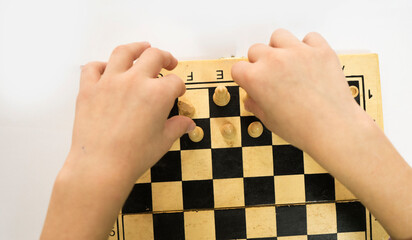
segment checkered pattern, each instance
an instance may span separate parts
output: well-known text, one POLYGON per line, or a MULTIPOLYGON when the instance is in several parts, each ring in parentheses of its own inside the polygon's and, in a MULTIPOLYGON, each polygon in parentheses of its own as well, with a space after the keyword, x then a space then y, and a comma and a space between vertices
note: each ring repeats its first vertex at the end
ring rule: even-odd
POLYGON ((285 142, 265 128, 262 135, 258 138, 251 138, 246 131, 250 123, 260 120, 244 111, 239 97, 242 93, 237 86, 228 87, 232 99, 226 107, 217 107, 211 99, 215 88, 199 89, 191 89, 187 91, 197 111, 193 120, 204 130, 204 138, 198 143, 192 142, 186 134, 174 145, 174 149, 168 152, 146 175, 139 179, 123 208, 123 214, 136 213, 190 210, 285 204, 356 199, 351 194, 315 162, 311 157, 300 150, 285 142), (225 122, 231 122, 239 132, 231 142, 227 142, 222 136, 219 129, 225 122), (198 105, 209 105, 208 111, 202 111, 198 105))
MULTIPOLYGON (((314 240, 335 239, 343 240, 374 239, 388 239, 379 223, 355 198, 341 183, 334 179, 308 155, 297 149, 266 129, 260 138, 254 139, 247 134, 247 125, 256 120, 252 113, 246 111, 241 101, 246 95, 245 91, 238 87, 231 79, 231 67, 236 61, 248 59, 220 59, 216 60, 182 62, 171 72, 163 70, 162 77, 172 72, 184 80, 188 89, 183 97, 192 103, 196 110, 193 117, 197 124, 203 128, 205 136, 201 142, 193 143, 185 136, 175 142, 169 152, 151 169, 138 179, 109 236, 109 240, 166 239, 244 239, 314 240), (231 95, 229 106, 219 107, 212 102, 213 89, 219 84, 226 84, 231 95), (221 136, 219 127, 229 121, 237 131, 237 135, 229 142, 221 136)), ((378 60, 376 54, 339 56, 351 90, 356 102, 382 127, 382 115, 378 60)), ((178 115, 176 103, 169 116, 178 115)))
MULTIPOLYGON (((137 181, 122 210, 124 230, 124 240, 141 239, 275 239, 281 240, 304 239, 314 240, 327 239, 367 239, 365 234, 367 216, 365 208, 358 202, 335 203, 336 201, 357 199, 345 187, 332 177, 307 154, 289 144, 265 128, 262 135, 257 138, 250 137, 247 132, 248 124, 259 120, 244 108, 242 100, 246 93, 237 86, 228 86, 231 97, 229 104, 224 107, 218 107, 213 102, 214 87, 188 89, 184 97, 192 103, 196 110, 193 119, 204 131, 204 137, 199 143, 192 142, 186 134, 180 138, 163 158, 137 181), (220 134, 220 126, 228 122, 238 130, 236 137, 229 142, 220 134)), ((170 116, 179 114, 176 105, 172 109, 170 116)), ((348 84, 360 87, 359 82, 352 79, 348 84)), ((359 95, 357 102, 362 105, 359 95)))
POLYGON ((302 239, 315 240, 334 239, 338 240, 349 239, 355 240, 360 239, 366 239, 367 210, 358 202, 347 202, 343 203, 321 203, 302 205, 253 207, 217 210, 207 210, 149 214, 123 215, 123 223, 129 227, 125 233, 124 240, 137 239, 154 239, 158 240, 167 239, 277 239, 281 240, 292 239, 302 239), (144 220, 147 225, 140 225, 144 220))

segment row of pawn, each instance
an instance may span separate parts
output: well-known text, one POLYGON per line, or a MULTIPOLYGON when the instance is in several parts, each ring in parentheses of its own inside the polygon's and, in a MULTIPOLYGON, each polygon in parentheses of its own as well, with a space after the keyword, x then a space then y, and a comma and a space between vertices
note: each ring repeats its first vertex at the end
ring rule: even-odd
MULTIPOLYGON (((225 86, 219 85, 215 90, 213 96, 213 101, 217 106, 222 107, 226 106, 230 101, 230 94, 225 86)), ((183 100, 178 101, 179 114, 192 118, 195 112, 194 106, 190 102, 183 100)), ((236 134, 236 130, 232 123, 228 122, 220 126, 220 131, 222 135, 225 139, 230 140, 234 138, 236 134)), ((260 136, 263 132, 263 127, 259 120, 251 123, 248 127, 248 133, 251 137, 256 138, 260 136)), ((197 126, 192 132, 188 133, 190 139, 194 142, 199 142, 203 139, 204 135, 203 129, 201 127, 197 126)))

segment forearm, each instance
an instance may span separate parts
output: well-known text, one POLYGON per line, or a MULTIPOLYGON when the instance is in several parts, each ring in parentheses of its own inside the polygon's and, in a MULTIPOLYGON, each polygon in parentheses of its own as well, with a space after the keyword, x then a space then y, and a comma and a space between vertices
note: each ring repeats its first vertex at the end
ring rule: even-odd
POLYGON ((182 80, 175 75, 171 74, 160 79, 156 77, 162 69, 173 70, 178 62, 170 53, 151 47, 147 41, 118 46, 112 53, 108 62, 91 62, 82 67, 79 94, 77 99, 71 151, 55 182, 41 239, 106 239, 115 219, 138 177, 146 170, 155 164, 167 151, 176 139, 195 127, 193 120, 183 116, 168 117, 175 99, 183 95, 186 89, 182 80))
POLYGON ((340 119, 324 127, 323 134, 319 134, 319 140, 314 144, 319 147, 310 149, 310 153, 314 158, 354 193, 377 218, 382 224, 393 238, 398 239, 408 239, 412 237, 412 169, 403 159, 376 124, 363 112, 359 111, 354 117, 354 119, 340 119))
POLYGON ((394 238, 405 239, 412 237, 412 170, 397 152, 383 133, 354 100, 336 54, 323 37, 316 33, 310 33, 301 41, 284 29, 279 29, 272 34, 269 45, 255 44, 249 49, 248 56, 249 62, 239 62, 234 65, 231 72, 233 78, 249 95, 244 101, 245 108, 256 115, 272 132, 305 151, 315 159, 327 170, 351 190, 378 219, 394 238))
POLYGON ((120 209, 133 185, 131 181, 126 179, 114 169, 99 168, 99 165, 92 168, 84 167, 84 164, 77 164, 81 161, 86 162, 90 160, 85 158, 81 159, 70 159, 74 157, 70 154, 65 165, 59 173, 54 185, 47 216, 41 238, 42 240, 59 238, 60 239, 106 239, 120 209))

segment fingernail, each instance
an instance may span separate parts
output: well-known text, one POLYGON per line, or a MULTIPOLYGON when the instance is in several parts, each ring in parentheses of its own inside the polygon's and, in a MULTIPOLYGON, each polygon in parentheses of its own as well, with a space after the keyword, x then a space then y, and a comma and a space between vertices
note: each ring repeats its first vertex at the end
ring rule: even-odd
POLYGON ((187 133, 191 132, 192 131, 196 128, 196 125, 193 121, 189 126, 186 132, 187 133))

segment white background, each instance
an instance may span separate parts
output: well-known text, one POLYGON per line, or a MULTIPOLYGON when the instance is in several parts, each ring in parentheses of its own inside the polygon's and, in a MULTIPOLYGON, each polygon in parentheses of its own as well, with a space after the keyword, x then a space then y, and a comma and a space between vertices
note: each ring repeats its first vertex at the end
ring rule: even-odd
POLYGON ((92 60, 106 60, 114 47, 123 43, 146 40, 154 46, 171 51, 179 60, 204 59, 246 55, 248 46, 257 42, 267 43, 272 31, 279 27, 288 28, 301 39, 309 31, 321 32, 337 52, 373 52, 379 54, 380 61, 385 131, 402 155, 412 166, 411 126, 412 98, 411 94, 412 14, 412 1, 252 1, 192 1, 83 1, 73 0, 64 2, 40 0, 32 1, 0 1, 0 197, 0 239, 35 239, 39 236, 44 219, 54 178, 64 161, 70 145, 76 95, 80 70, 80 65, 92 60))

